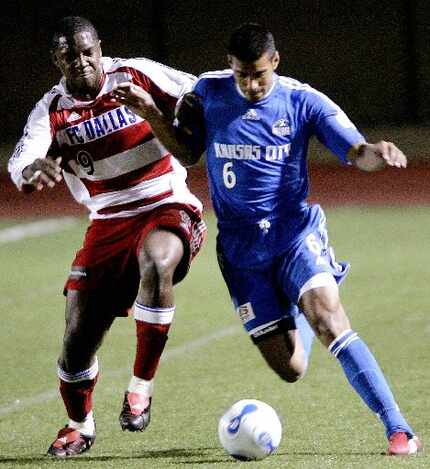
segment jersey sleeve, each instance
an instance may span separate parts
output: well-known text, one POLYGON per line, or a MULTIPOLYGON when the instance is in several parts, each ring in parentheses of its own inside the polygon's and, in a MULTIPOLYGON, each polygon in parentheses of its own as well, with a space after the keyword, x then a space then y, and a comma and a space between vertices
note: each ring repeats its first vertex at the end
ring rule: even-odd
POLYGON ((180 71, 157 62, 147 59, 133 59, 129 61, 129 65, 134 72, 133 77, 135 82, 149 93, 150 93, 156 103, 161 109, 164 112, 168 111, 173 115, 179 99, 186 93, 190 91, 196 79, 196 77, 188 73, 180 71))
POLYGON ((309 111, 314 133, 320 142, 338 157, 343 162, 348 163, 347 154, 353 144, 365 142, 365 139, 345 113, 340 107, 324 94, 314 90, 310 95, 309 111))
POLYGON ((206 88, 207 80, 203 78, 199 78, 195 83, 193 87, 193 92, 200 96, 202 98, 204 98, 206 94, 206 88))
POLYGON ((8 163, 8 170, 15 185, 21 190, 24 180, 22 176, 22 171, 29 165, 39 158, 45 158, 52 143, 53 139, 50 122, 49 108, 50 104, 55 96, 55 93, 49 92, 35 106, 29 116, 21 138, 18 142, 8 163))

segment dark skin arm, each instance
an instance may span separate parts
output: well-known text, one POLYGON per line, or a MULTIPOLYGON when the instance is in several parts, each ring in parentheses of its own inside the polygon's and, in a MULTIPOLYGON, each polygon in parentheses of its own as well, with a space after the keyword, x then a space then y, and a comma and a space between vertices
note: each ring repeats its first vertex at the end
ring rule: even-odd
POLYGON ((171 153, 185 166, 189 166, 196 163, 200 156, 192 155, 189 149, 181 140, 176 129, 170 119, 165 116, 156 105, 151 95, 140 87, 130 82, 125 82, 118 85, 113 91, 114 99, 120 103, 125 105, 135 113, 149 122, 154 134, 167 149, 171 153))

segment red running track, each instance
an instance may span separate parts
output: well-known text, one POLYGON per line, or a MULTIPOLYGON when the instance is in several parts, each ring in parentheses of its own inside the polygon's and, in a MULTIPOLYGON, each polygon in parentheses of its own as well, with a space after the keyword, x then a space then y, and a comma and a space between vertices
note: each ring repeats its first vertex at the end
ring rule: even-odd
MULTIPOLYGON (((374 173, 366 173, 353 168, 331 165, 314 165, 310 168, 311 182, 310 201, 319 203, 324 206, 367 205, 385 205, 394 206, 425 205, 430 204, 430 165, 422 165, 409 167, 405 170, 389 169, 374 173)), ((40 217, 50 217, 70 215, 81 216, 87 213, 85 208, 79 205, 73 200, 64 183, 53 189, 27 195, 18 192, 7 176, 3 173, 0 177, 0 217, 5 218, 40 217)), ((190 188, 204 203, 206 208, 211 208, 208 199, 206 173, 203 167, 198 166, 188 170, 189 175, 188 180, 190 188)))

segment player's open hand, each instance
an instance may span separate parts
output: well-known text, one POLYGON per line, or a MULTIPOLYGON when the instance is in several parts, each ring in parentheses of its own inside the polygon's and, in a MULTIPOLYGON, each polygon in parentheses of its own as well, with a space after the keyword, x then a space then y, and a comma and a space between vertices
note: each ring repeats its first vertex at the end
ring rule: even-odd
POLYGON ((374 152, 376 156, 383 159, 386 165, 401 168, 405 168, 407 165, 407 159, 404 153, 392 142, 381 141, 374 144, 370 144, 368 151, 374 152))
POLYGON ((150 120, 153 115, 160 112, 157 107, 151 95, 139 86, 131 82, 124 82, 117 85, 112 91, 113 99, 118 102, 125 105, 134 112, 143 118, 150 120))
POLYGON ((368 143, 360 144, 352 147, 351 152, 351 159, 358 168, 367 171, 373 171, 381 169, 388 165, 392 167, 403 168, 407 167, 407 159, 404 153, 392 142, 380 141, 374 144, 368 143))
POLYGON ((61 156, 54 160, 48 157, 46 158, 38 158, 31 164, 25 168, 22 173, 24 180, 23 188, 24 192, 31 192, 34 190, 41 190, 45 187, 53 188, 55 184, 61 182, 62 178, 61 171, 61 156))

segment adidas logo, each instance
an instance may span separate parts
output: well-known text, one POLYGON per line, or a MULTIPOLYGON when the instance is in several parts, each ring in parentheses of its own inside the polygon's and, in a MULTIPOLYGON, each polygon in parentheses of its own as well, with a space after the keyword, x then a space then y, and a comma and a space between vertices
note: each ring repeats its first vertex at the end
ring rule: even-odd
POLYGON ((67 122, 72 122, 81 118, 81 117, 78 113, 73 111, 69 116, 67 119, 67 122))
POLYGON ((257 113, 255 109, 249 109, 242 117, 243 120, 252 120, 257 121, 255 120, 260 120, 260 118, 257 113))

